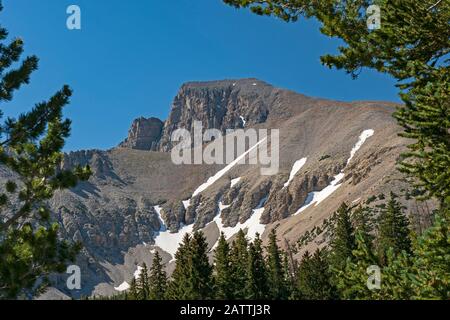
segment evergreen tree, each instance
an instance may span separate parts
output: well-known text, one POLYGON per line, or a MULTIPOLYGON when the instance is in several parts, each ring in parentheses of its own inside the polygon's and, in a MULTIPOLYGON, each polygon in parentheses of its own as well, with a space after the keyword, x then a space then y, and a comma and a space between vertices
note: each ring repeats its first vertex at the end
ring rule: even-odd
POLYGON ((425 232, 423 236, 418 239, 418 243, 414 247, 413 271, 415 275, 412 283, 413 291, 413 297, 416 299, 437 299, 450 300, 450 214, 448 210, 442 209, 437 217, 433 226, 425 232))
POLYGON ((390 199, 385 210, 382 211, 379 217, 378 230, 378 251, 381 265, 385 265, 387 252, 391 247, 394 254, 397 254, 404 250, 410 254, 411 246, 409 223, 407 217, 403 214, 401 206, 392 192, 390 199))
POLYGON ((293 271, 292 268, 297 268, 297 264, 296 266, 291 266, 291 265, 288 253, 284 252, 282 254, 283 264, 284 276, 286 280, 287 299, 292 300, 296 300, 300 299, 297 288, 297 270, 293 271))
POLYGON ((167 275, 162 264, 162 260, 160 256, 158 251, 156 251, 150 271, 149 282, 149 300, 162 300, 165 298, 167 286, 167 275))
POLYGON ((149 278, 147 264, 143 263, 140 275, 139 276, 138 283, 137 283, 139 294, 139 300, 149 300, 149 290, 150 292, 149 283, 149 278))
POLYGON ((371 208, 367 207, 360 206, 354 210, 352 215, 352 219, 355 231, 355 234, 360 233, 362 237, 364 237, 366 242, 371 243, 373 239, 374 221, 373 213, 371 208))
MULTIPOLYGON (((60 170, 63 157, 62 150, 66 139, 70 134, 70 120, 63 118, 62 110, 69 102, 72 92, 68 86, 64 87, 47 101, 36 104, 30 111, 19 115, 17 119, 9 118, 0 124, 0 164, 12 172, 16 179, 4 181, 0 195, 0 298, 31 297, 48 283, 48 274, 65 272, 66 262, 73 262, 80 249, 80 244, 71 244, 58 239, 58 225, 51 221, 49 209, 47 203, 56 190, 74 187, 79 180, 88 180, 90 173, 89 168, 76 167, 73 171, 60 170), (38 278, 42 286, 36 286, 38 278)), ((38 67, 38 57, 32 56, 20 61, 24 48, 23 40, 17 38, 6 44, 8 31, 0 26, 0 103, 12 101, 15 92, 30 81, 30 76, 38 67)), ((3 9, 0 1, 0 11, 3 9)), ((0 109, 0 119, 2 114, 0 109)))
POLYGON ((342 299, 374 299, 373 292, 367 286, 368 275, 367 272, 367 268, 372 265, 377 265, 377 258, 373 251, 372 244, 362 231, 356 232, 356 247, 353 253, 354 259, 347 258, 345 262, 345 266, 343 269, 336 271, 339 273, 333 278, 337 279, 336 284, 339 294, 342 299))
POLYGON ((304 254, 299 266, 297 290, 300 298, 308 300, 329 300, 337 298, 336 289, 332 283, 332 279, 327 261, 326 252, 323 250, 318 249, 312 257, 308 252, 304 254))
POLYGON ((248 242, 246 238, 245 234, 242 229, 238 233, 235 240, 233 242, 231 252, 231 265, 232 277, 234 281, 234 285, 233 289, 234 293, 236 299, 246 299, 246 287, 247 279, 248 259, 249 255, 248 248, 248 242))
POLYGON ((247 280, 246 283, 246 299, 255 300, 268 298, 268 292, 269 290, 267 280, 267 272, 263 254, 262 241, 257 233, 255 240, 250 244, 248 258, 247 280))
POLYGON ((227 300, 234 299, 234 283, 232 267, 231 262, 231 251, 229 246, 222 232, 218 241, 218 245, 215 251, 214 262, 215 262, 214 266, 215 292, 215 298, 222 300, 227 300))
POLYGON ((175 255, 175 259, 176 265, 167 289, 167 299, 174 300, 185 300, 190 298, 189 293, 188 281, 190 274, 189 275, 191 268, 190 263, 191 263, 189 255, 191 250, 191 236, 188 234, 186 234, 175 255))
POLYGON ((286 299, 288 298, 288 292, 286 280, 285 276, 286 276, 284 267, 283 262, 283 255, 278 246, 277 241, 275 229, 272 230, 269 236, 269 244, 267 250, 268 255, 267 260, 267 269, 268 279, 270 294, 270 298, 275 300, 286 299))
POLYGON ((190 247, 190 251, 188 257, 189 276, 188 279, 188 298, 195 300, 211 299, 213 295, 213 287, 212 268, 209 263, 208 254, 208 246, 206 239, 201 231, 196 231, 193 236, 190 247))
POLYGON ((332 238, 330 244, 331 249, 330 258, 331 267, 336 271, 342 270, 345 266, 347 258, 352 258, 352 252, 356 247, 355 239, 354 234, 354 229, 352 224, 352 220, 350 214, 350 209, 344 202, 337 211, 336 214, 336 223, 332 230, 332 238))
POLYGON ((132 281, 131 279, 130 287, 128 291, 127 298, 129 300, 139 300, 140 296, 137 280, 133 277, 132 281))

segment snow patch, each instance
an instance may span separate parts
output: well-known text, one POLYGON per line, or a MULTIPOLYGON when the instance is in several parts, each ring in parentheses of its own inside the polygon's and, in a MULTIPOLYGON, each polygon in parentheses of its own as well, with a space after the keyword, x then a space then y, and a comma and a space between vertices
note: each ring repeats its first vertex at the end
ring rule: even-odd
POLYGON ((161 215, 162 210, 160 206, 156 206, 154 207, 158 215, 161 225, 160 230, 158 234, 155 238, 155 246, 157 246, 166 252, 170 254, 174 258, 175 254, 185 235, 192 232, 194 224, 187 226, 182 226, 177 233, 172 233, 170 232, 165 225, 161 215))
POLYGON ((189 225, 184 225, 180 228, 178 232, 174 233, 170 233, 169 231, 160 232, 155 239, 155 246, 157 246, 163 250, 168 253, 174 258, 175 254, 185 235, 193 231, 194 224, 189 225))
MULTIPOLYGON (((261 216, 264 211, 263 205, 268 198, 264 198, 260 203, 257 208, 253 210, 252 216, 245 223, 239 223, 234 227, 224 227, 220 217, 223 210, 229 207, 229 205, 224 205, 221 201, 219 204, 219 213, 213 221, 216 223, 221 233, 223 231, 227 239, 231 237, 241 229, 247 229, 247 237, 253 241, 256 236, 256 233, 262 234, 265 230, 265 225, 260 223, 261 216)), ((171 255, 173 261, 176 253, 185 235, 193 232, 194 224, 188 225, 184 225, 175 233, 170 233, 170 232, 165 225, 161 213, 163 209, 159 206, 155 206, 154 208, 158 215, 158 218, 161 224, 160 230, 154 241, 156 242, 153 244, 171 255)), ((257 143, 251 148, 245 152, 224 168, 211 177, 206 182, 196 189, 192 196, 194 197, 205 190, 224 175, 248 154, 260 144, 268 138, 264 138, 257 143)), ((241 180, 241 177, 231 180, 231 188, 241 180)), ((190 199, 182 202, 186 209, 190 204, 190 199)))
POLYGON ((351 151, 350 157, 347 162, 347 166, 348 165, 356 153, 362 146, 369 137, 373 136, 374 132, 373 128, 368 130, 365 130, 360 136, 358 141, 351 151))
POLYGON ((232 188, 236 185, 241 181, 241 177, 237 177, 239 178, 232 179, 231 182, 230 188, 232 188))
POLYGON ((130 287, 130 285, 125 281, 117 287, 115 287, 113 288, 117 291, 121 291, 120 292, 128 290, 130 287))
POLYGON ((246 123, 246 121, 244 117, 243 116, 239 116, 242 122, 244 127, 245 127, 246 123))
POLYGON ((191 205, 190 204, 191 199, 186 200, 182 201, 183 205, 185 209, 189 209, 187 208, 191 205))
MULTIPOLYGON (((260 202, 256 209, 253 210, 253 215, 243 223, 240 222, 233 227, 225 227, 223 223, 221 218, 221 214, 222 210, 229 207, 229 205, 225 205, 221 202, 219 202, 219 213, 213 220, 216 224, 219 230, 219 234, 223 232, 226 240, 230 239, 233 236, 238 233, 241 229, 243 230, 247 229, 247 236, 252 242, 256 237, 257 233, 261 235, 264 233, 266 226, 260 222, 261 217, 264 211, 264 207, 263 206, 267 199, 268 198, 263 198, 260 202)), ((218 240, 212 249, 213 251, 217 246, 218 240)))
POLYGON ((352 200, 352 204, 355 203, 359 202, 361 199, 362 198, 359 198, 355 199, 353 202, 352 200))
POLYGON ((288 181, 285 183, 283 188, 284 188, 288 187, 291 182, 294 178, 295 176, 305 164, 307 160, 307 158, 303 158, 295 162, 292 168, 288 181))
MULTIPOLYGON (((321 191, 309 193, 303 205, 294 215, 297 215, 313 205, 317 206, 337 190, 342 184, 341 182, 345 175, 344 172, 345 167, 340 173, 336 175, 329 185, 321 191)), ((368 138, 374 134, 374 130, 370 129, 362 132, 357 143, 354 146, 351 151, 349 159, 347 161, 347 165, 348 165, 357 152, 362 146, 368 138)))
POLYGON ((154 208, 158 216, 158 219, 160 223, 160 228, 159 232, 163 232, 166 231, 166 227, 164 221, 162 217, 162 208, 159 206, 154 206, 154 208))
POLYGON ((143 268, 144 267, 138 266, 136 271, 134 273, 134 277, 136 280, 139 279, 140 276, 142 272, 143 268))
MULTIPOLYGON (((129 283, 125 281, 117 287, 114 287, 115 290, 120 292, 128 290, 130 287, 129 283)), ((136 271, 135 271, 133 275, 136 280, 138 280, 142 272, 143 268, 144 267, 138 266, 136 271)))
POLYGON ((317 192, 313 192, 309 193, 305 202, 303 205, 295 214, 296 215, 302 212, 314 204, 316 206, 319 204, 337 190, 341 185, 341 183, 339 183, 343 178, 344 177, 344 173, 340 172, 342 173, 337 174, 328 186, 322 190, 317 192))
POLYGON ((244 159, 246 155, 256 148, 256 147, 267 139, 267 137, 261 140, 248 150, 238 157, 224 168, 216 173, 215 175, 209 178, 208 178, 207 182, 204 183, 197 188, 194 192, 192 196, 193 197, 197 196, 199 194, 205 190, 218 180, 230 170, 238 163, 243 159, 244 159))

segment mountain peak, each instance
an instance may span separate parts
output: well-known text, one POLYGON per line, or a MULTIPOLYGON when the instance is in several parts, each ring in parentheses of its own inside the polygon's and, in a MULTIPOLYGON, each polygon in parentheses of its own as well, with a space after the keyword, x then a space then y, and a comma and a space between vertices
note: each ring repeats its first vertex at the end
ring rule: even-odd
POLYGON ((182 85, 182 89, 210 89, 231 88, 235 87, 238 88, 249 88, 261 86, 266 87, 273 87, 270 85, 263 81, 259 80, 255 78, 245 78, 241 79, 228 79, 222 80, 202 81, 198 81, 188 82, 182 85))
POLYGON ((129 131, 128 136, 118 147, 142 150, 151 150, 155 151, 157 149, 157 145, 160 139, 162 131, 164 124, 164 122, 157 118, 153 117, 147 118, 141 117, 134 120, 129 131))

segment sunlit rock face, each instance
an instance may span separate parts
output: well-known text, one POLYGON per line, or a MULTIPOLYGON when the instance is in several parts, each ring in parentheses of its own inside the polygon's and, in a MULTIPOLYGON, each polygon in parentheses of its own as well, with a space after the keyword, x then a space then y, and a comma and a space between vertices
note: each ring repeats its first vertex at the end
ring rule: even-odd
POLYGON ((157 151, 158 143, 161 137, 162 131, 164 124, 160 119, 156 118, 145 118, 141 117, 133 121, 132 125, 129 131, 128 136, 120 145, 120 147, 141 150, 146 150, 157 151))

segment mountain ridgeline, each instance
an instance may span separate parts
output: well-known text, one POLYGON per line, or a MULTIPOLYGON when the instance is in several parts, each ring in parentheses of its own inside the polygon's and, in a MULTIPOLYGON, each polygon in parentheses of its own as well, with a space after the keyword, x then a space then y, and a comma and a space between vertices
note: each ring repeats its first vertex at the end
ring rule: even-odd
MULTIPOLYGON (((343 202, 350 204, 366 203, 374 195, 409 192, 408 185, 396 169, 400 153, 405 150, 406 141, 397 135, 400 130, 392 116, 397 105, 386 102, 341 102, 309 97, 287 90, 277 88, 255 79, 184 83, 175 98, 167 120, 141 117, 133 122, 127 138, 115 148, 105 151, 95 150, 72 152, 65 155, 63 166, 68 168, 78 164, 89 164, 93 171, 92 177, 71 190, 57 193, 51 202, 54 215, 61 226, 61 236, 67 239, 82 242, 84 247, 78 261, 82 271, 82 289, 75 292, 66 290, 64 276, 57 276, 56 287, 67 295, 113 295, 125 289, 142 263, 150 265, 157 249, 169 275, 174 270, 173 254, 185 233, 200 230, 205 236, 211 258, 221 231, 230 242, 241 228, 251 240, 259 232, 265 243, 271 230, 276 227, 281 246, 295 246, 301 238, 319 226, 335 212, 343 202), (280 167, 277 175, 261 176, 259 165, 175 165, 171 160, 171 134, 180 127, 192 131, 194 121, 201 121, 204 128, 216 128, 225 134, 227 129, 259 128, 280 130, 280 167), (216 178, 200 192, 194 192, 211 177, 216 178)), ((312 250, 323 245, 324 240, 318 236, 308 243, 305 250, 312 250)), ((402 203, 412 210, 421 211, 412 199, 402 203)), ((304 251, 299 251, 295 258, 300 258, 304 251)))

